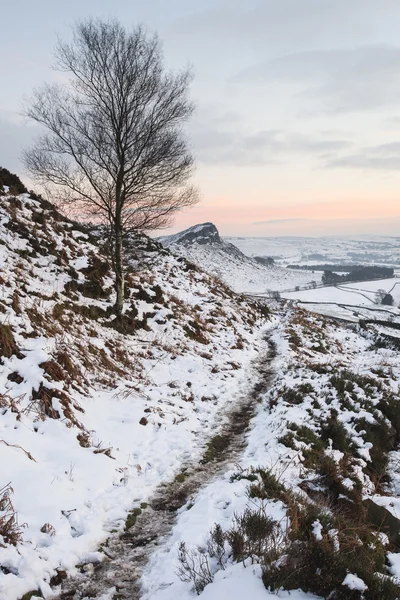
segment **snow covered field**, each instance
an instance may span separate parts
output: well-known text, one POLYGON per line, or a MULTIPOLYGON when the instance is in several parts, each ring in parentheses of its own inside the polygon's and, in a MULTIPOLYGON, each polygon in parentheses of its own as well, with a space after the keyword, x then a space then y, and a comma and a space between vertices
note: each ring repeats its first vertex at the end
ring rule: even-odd
POLYGON ((300 291, 281 294, 284 298, 301 301, 314 302, 333 302, 357 306, 361 306, 365 305, 370 307, 375 304, 377 290, 383 290, 393 296, 395 307, 400 303, 400 279, 395 278, 389 279, 352 283, 309 290, 300 291))
POLYGON ((364 282, 360 282, 293 292, 281 294, 283 298, 296 302, 309 310, 329 316, 337 317, 356 322, 361 318, 372 318, 383 320, 400 318, 400 280, 396 278, 364 282), (393 306, 383 306, 377 303, 376 294, 382 290, 393 297, 393 306))
POLYGON ((400 268, 400 238, 396 237, 368 236, 322 237, 318 238, 296 237, 229 237, 223 238, 228 242, 233 244, 248 256, 272 256, 278 265, 285 266, 289 264, 312 265, 327 263, 379 265, 400 268))

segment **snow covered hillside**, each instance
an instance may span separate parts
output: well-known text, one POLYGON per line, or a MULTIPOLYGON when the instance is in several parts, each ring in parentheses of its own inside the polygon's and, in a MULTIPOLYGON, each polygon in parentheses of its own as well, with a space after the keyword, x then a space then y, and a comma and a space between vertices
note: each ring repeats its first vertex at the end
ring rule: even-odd
MULTIPOLYGON (((212 223, 194 227, 161 244, 142 235, 126 240, 127 271, 124 313, 118 320, 113 314, 114 290, 104 231, 67 220, 49 203, 26 191, 18 180, 9 187, 0 179, 0 544, 0 600, 30 600, 35 597, 58 600, 190 600, 198 596, 204 600, 271 600, 276 597, 297 600, 400 600, 400 446, 399 347, 400 320, 397 307, 376 307, 387 321, 366 318, 381 282, 343 285, 336 293, 365 296, 362 306, 350 306, 358 322, 344 322, 305 310, 299 304, 301 292, 266 307, 237 294, 214 275, 219 271, 238 288, 287 286, 287 269, 262 266, 222 240, 212 223)), ((400 298, 396 281, 386 280, 397 304, 400 298)), ((329 289, 306 291, 310 300, 329 289)), ((308 277, 304 271, 293 271, 293 276, 308 277)))
POLYGON ((124 316, 118 321, 111 314, 113 299, 112 278, 101 231, 81 226, 62 217, 52 205, 20 188, 0 188, 0 600, 15 600, 40 595, 47 598, 57 592, 66 577, 90 569, 105 557, 100 546, 112 531, 123 531, 127 517, 150 498, 159 484, 174 477, 184 464, 200 457, 212 430, 221 423, 247 384, 249 363, 265 344, 260 334, 267 310, 234 295, 229 288, 146 237, 131 239, 126 250, 129 259, 124 316))
POLYGON ((279 267, 268 267, 247 256, 235 245, 226 241, 222 240, 215 225, 208 223, 203 223, 189 228, 175 235, 160 237, 159 241, 166 247, 170 248, 172 252, 186 258, 207 271, 219 277, 236 292, 255 293, 263 293, 269 291, 280 291, 293 289, 297 286, 303 287, 309 285, 311 281, 320 282, 322 273, 314 273, 307 271, 291 270, 279 267))
POLYGON ((153 555, 143 579, 143 600, 191 600, 195 589, 203 600, 233 599, 272 600, 277 597, 295 600, 397 600, 400 596, 400 533, 399 468, 400 414, 398 352, 390 347, 375 346, 372 332, 360 331, 354 326, 341 327, 336 321, 286 307, 271 325, 270 334, 278 349, 274 364, 276 375, 272 386, 262 397, 258 412, 251 421, 244 453, 212 482, 191 497, 180 510, 170 538, 153 555))

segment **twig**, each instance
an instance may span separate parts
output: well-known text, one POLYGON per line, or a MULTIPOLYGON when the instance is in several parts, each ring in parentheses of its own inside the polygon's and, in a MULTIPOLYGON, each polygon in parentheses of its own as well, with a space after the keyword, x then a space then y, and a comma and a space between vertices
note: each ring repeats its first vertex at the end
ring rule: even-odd
POLYGON ((0 443, 2 443, 6 445, 6 446, 15 448, 20 449, 27 455, 29 459, 35 462, 37 462, 35 458, 33 457, 31 453, 27 451, 19 445, 11 444, 2 439, 1 438, 0 443))

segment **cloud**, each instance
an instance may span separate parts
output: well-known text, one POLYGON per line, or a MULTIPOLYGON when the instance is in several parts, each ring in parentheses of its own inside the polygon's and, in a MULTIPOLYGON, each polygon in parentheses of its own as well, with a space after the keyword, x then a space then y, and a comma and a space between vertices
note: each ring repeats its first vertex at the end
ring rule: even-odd
POLYGON ((199 163, 209 165, 256 166, 282 164, 289 155, 303 155, 325 160, 337 152, 348 151, 352 147, 352 143, 345 139, 335 139, 334 132, 313 135, 286 131, 275 129, 252 131, 248 131, 245 125, 237 115, 214 118, 203 113, 192 126, 190 132, 195 154, 199 163))
POLYGON ((326 112, 342 112, 372 109, 383 106, 398 106, 400 96, 400 47, 387 45, 370 45, 352 48, 295 52, 248 67, 237 74, 233 80, 237 83, 257 83, 266 84, 277 83, 290 85, 294 94, 306 103, 310 114, 312 111, 312 103, 316 104, 319 111, 326 112))
POLYGON ((400 142, 392 142, 394 143, 383 144, 375 146, 371 146, 360 149, 357 153, 352 154, 328 161, 324 166, 328 168, 340 168, 382 171, 400 171, 400 142))
MULTIPOLYGON (((173 31, 191 37, 229 39, 235 44, 254 49, 285 50, 296 47, 305 49, 322 44, 326 49, 339 42, 353 44, 369 36, 375 28, 376 22, 379 18, 397 19, 400 15, 400 7, 392 0, 352 0, 296 0, 248 0, 244 2, 237 0, 214 1, 212 7, 199 10, 194 14, 179 19, 173 27, 173 31)), ((382 39, 386 39, 382 31, 382 39)))
POLYGON ((303 221, 306 219, 298 218, 288 218, 286 219, 274 219, 256 222, 253 222, 252 225, 256 225, 256 226, 260 225, 279 224, 293 222, 303 221))
POLYGON ((400 129, 400 117, 396 116, 391 116, 393 117, 388 117, 383 120, 383 126, 385 129, 390 130, 396 129, 396 130, 400 129))

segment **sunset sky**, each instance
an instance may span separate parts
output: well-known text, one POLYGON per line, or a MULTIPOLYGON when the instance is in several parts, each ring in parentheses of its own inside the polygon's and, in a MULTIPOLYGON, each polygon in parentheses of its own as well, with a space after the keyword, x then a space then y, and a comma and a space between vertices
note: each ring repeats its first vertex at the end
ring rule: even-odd
POLYGON ((58 76, 50 68, 53 48, 58 35, 67 39, 72 22, 77 18, 117 16, 127 27, 143 23, 163 39, 167 64, 175 68, 191 64, 195 74, 192 92, 197 108, 189 132, 197 162, 196 180, 201 192, 201 203, 178 216, 172 232, 203 221, 213 221, 224 235, 273 236, 281 235, 400 234, 400 2, 393 0, 201 0, 71 0, 64 2, 49 0, 16 0, 2 5, 0 124, 0 165, 24 176, 19 154, 35 136, 37 129, 20 118, 23 97, 28 96, 33 87, 58 76))

